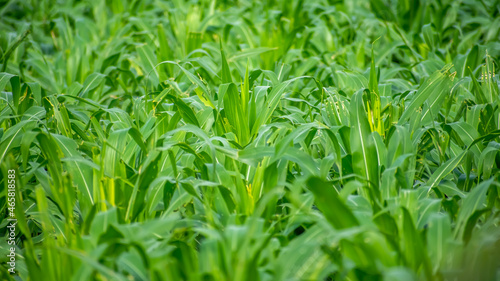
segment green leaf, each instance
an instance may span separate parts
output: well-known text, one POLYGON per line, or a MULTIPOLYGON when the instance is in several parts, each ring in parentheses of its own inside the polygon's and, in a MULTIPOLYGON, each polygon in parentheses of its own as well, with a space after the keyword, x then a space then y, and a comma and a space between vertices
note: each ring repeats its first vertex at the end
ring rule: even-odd
POLYGON ((237 136, 238 140, 241 145, 246 145, 249 139, 249 134, 248 121, 247 116, 244 115, 244 111, 242 107, 241 98, 237 88, 234 83, 220 85, 220 95, 223 96, 224 102, 224 111, 233 131, 237 136))
POLYGON ((157 60, 154 53, 152 48, 148 44, 144 44, 136 47, 137 52, 139 56, 142 66, 143 69, 147 77, 151 79, 152 85, 154 88, 159 82, 159 76, 158 72, 156 68, 156 62, 157 60))
POLYGON ((452 241, 451 230, 451 223, 448 215, 441 213, 435 213, 430 216, 428 225, 427 230, 427 250, 429 254, 430 259, 433 266, 433 271, 436 272, 439 268, 445 264, 451 254, 452 241))
POLYGON ((467 151, 463 151, 463 152, 459 154, 453 158, 450 159, 440 166, 439 167, 430 177, 428 180, 426 185, 429 187, 429 191, 430 191, 432 187, 436 186, 440 181, 454 169, 457 167, 462 160, 466 154, 467 151))
POLYGON ((482 147, 479 142, 474 143, 475 140, 478 139, 479 135, 475 129, 469 124, 464 122, 454 122, 456 123, 451 123, 449 124, 458 135, 463 143, 469 147, 474 153, 478 158, 481 153, 482 149, 482 147))
POLYGON ((79 91, 78 97, 83 97, 88 96, 89 92, 96 88, 104 81, 105 75, 100 73, 93 73, 86 78, 84 82, 83 87, 80 92, 79 91))
POLYGON ((456 238, 463 237, 467 222, 474 212, 484 209, 486 200, 486 194, 491 185, 494 183, 494 179, 492 177, 491 179, 481 182, 477 187, 473 188, 469 194, 465 198, 461 207, 458 212, 456 225, 454 235, 456 238))
POLYGON ((441 97, 447 93, 449 89, 449 79, 446 73, 451 69, 452 65, 447 65, 440 70, 435 72, 429 77, 425 81, 420 87, 398 121, 398 124, 402 124, 408 120, 410 116, 416 113, 418 108, 420 108, 426 101, 430 105, 427 111, 423 112, 422 119, 426 118, 426 115, 432 112, 430 109, 438 107, 432 107, 441 100, 441 97), (434 93, 438 93, 437 95, 434 93))
POLYGON ((222 40, 220 43, 221 62, 222 67, 221 72, 221 79, 223 84, 230 83, 232 83, 232 79, 230 71, 227 60, 226 60, 224 52, 222 46, 222 40))
POLYGON ((341 201, 337 192, 332 185, 316 177, 310 177, 307 181, 307 187, 315 195, 315 202, 318 208, 323 214, 330 224, 336 229, 343 229, 358 226, 359 222, 348 207, 341 201))
POLYGON ((134 186, 132 193, 128 202, 128 205, 124 217, 126 221, 133 220, 140 212, 144 210, 143 207, 145 194, 151 183, 156 177, 158 173, 158 162, 160 158, 161 154, 157 151, 152 151, 144 162, 139 169, 138 178, 134 186))
POLYGON ((235 61, 240 59, 247 58, 259 55, 264 53, 273 51, 279 49, 277 48, 261 47, 257 47, 259 48, 245 49, 230 56, 229 59, 231 61, 235 61))
POLYGON ((363 106, 362 91, 359 91, 354 94, 351 100, 350 115, 351 128, 350 133, 350 146, 352 154, 352 163, 355 174, 359 175, 369 183, 372 200, 378 200, 380 194, 378 189, 379 187, 379 173, 377 151, 372 137, 369 123, 363 106))
POLYGON ((181 99, 177 97, 170 94, 167 94, 167 99, 171 100, 176 106, 183 120, 187 123, 193 124, 194 125, 198 127, 200 126, 195 114, 193 110, 181 99))
POLYGON ((413 270, 418 271, 419 267, 423 265, 426 277, 430 279, 432 275, 429 267, 429 263, 426 251, 420 234, 415 227, 412 218, 410 214, 406 208, 402 207, 401 209, 403 214, 402 232, 403 242, 402 246, 405 259, 408 264, 413 270))

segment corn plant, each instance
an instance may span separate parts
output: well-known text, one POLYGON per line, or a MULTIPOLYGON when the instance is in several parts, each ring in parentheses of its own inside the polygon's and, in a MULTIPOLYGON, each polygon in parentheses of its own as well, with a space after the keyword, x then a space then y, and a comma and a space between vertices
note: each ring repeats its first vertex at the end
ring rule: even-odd
POLYGON ((497 70, 500 53, 500 6, 498 1, 363 0, 347 1, 319 0, 244 0, 38 1, 0 1, 0 236, 1 280, 476 280, 500 280, 500 96, 497 70), (17 222, 14 228, 9 223, 14 216, 17 222))

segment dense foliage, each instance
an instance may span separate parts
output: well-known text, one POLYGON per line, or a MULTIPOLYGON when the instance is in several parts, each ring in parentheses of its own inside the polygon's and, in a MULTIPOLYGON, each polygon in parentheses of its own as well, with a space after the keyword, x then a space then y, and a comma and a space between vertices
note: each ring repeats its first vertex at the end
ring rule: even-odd
POLYGON ((0 0, 0 210, 2 218, 0 229, 1 280, 442 280, 500 280, 500 109, 499 80, 496 71, 500 54, 500 5, 499 1, 451 0, 362 0, 162 1, 89 0, 77 1, 0 0), (16 174, 16 275, 7 272, 8 174, 12 168, 16 174))

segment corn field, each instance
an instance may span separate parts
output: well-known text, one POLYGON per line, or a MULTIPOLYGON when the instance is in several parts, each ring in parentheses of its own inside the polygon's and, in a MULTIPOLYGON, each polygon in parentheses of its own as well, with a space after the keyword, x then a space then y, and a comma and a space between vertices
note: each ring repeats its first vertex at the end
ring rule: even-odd
POLYGON ((234 0, 0 0, 0 279, 21 281, 148 280, 194 281, 405 280, 500 280, 500 85, 497 69, 500 57, 500 0, 258 0, 254 1, 234 0))

